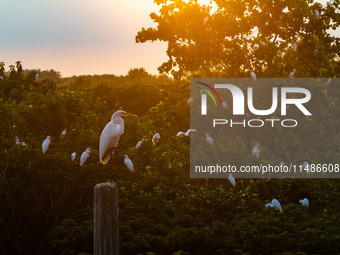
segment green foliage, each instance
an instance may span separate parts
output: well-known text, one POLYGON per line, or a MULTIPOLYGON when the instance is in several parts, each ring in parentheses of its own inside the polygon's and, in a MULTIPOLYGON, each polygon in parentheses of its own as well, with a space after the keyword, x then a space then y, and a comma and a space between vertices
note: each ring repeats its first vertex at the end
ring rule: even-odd
POLYGON ((157 40, 166 42, 168 45, 167 54, 170 59, 159 67, 160 73, 170 73, 176 78, 197 76, 204 77, 249 77, 249 73, 252 69, 259 77, 289 77, 290 72, 296 67, 296 77, 339 77, 339 63, 338 54, 340 49, 339 38, 333 36, 329 33, 340 26, 339 0, 332 1, 331 6, 326 6, 312 0, 307 1, 303 0, 274 1, 262 0, 257 1, 241 0, 211 0, 209 6, 201 6, 194 0, 186 1, 178 0, 162 1, 154 0, 160 7, 159 13, 151 13, 150 17, 157 24, 157 28, 141 28, 136 37, 136 43, 152 42, 157 40), (297 43, 297 52, 293 50, 292 43, 297 43), (316 17, 315 13, 318 9, 321 18, 316 17))
MULTIPOLYGON (((228 180, 189 179, 189 137, 175 137, 179 130, 186 131, 189 127, 188 84, 184 82, 174 82, 163 77, 148 76, 140 80, 131 77, 101 76, 84 76, 81 83, 74 77, 68 80, 70 86, 58 86, 49 80, 34 79, 36 71, 22 72, 19 63, 9 75, 0 69, 4 76, 0 81, 0 242, 0 254, 91 254, 93 250, 93 188, 95 184, 106 181, 108 177, 108 166, 99 164, 98 155, 99 135, 114 111, 121 108, 129 112, 138 114, 140 118, 125 118, 126 129, 119 142, 119 149, 113 159, 113 176, 119 188, 120 224, 120 254, 315 254, 335 254, 339 252, 340 184, 338 180, 319 179, 313 180, 295 179, 236 179, 237 185, 233 188, 228 180), (274 197, 281 202, 284 212, 267 209, 263 206, 274 197), (93 150, 84 168, 79 166, 79 156, 88 146, 93 150), (52 141, 46 155, 41 153, 41 144, 47 135, 52 136, 52 141), (136 168, 133 173, 126 169, 122 159, 126 152, 136 168), (310 201, 310 208, 299 206, 298 200, 307 196, 310 201), (152 146, 151 139, 156 131, 162 136, 157 146, 152 146), (15 136, 26 143, 28 148, 15 143, 15 136), (139 150, 135 145, 145 135, 145 140, 139 150), (76 162, 71 162, 70 153, 77 152, 76 162), (68 132, 62 140, 59 135, 65 127, 68 132)), ((317 96, 320 109, 312 108, 313 118, 304 121, 296 114, 303 125, 295 134, 281 132, 273 136, 265 129, 258 131, 256 141, 250 139, 246 130, 239 133, 231 130, 230 141, 225 147, 228 157, 238 157, 248 164, 252 162, 250 142, 259 142, 268 161, 277 160, 278 151, 276 144, 280 143, 286 159, 294 158, 301 159, 314 155, 316 149, 310 137, 327 146, 325 153, 320 153, 320 158, 330 159, 339 158, 339 95, 336 89, 330 86, 312 88, 312 94, 317 96), (290 154, 289 145, 297 146, 302 142, 294 140, 300 136, 305 144, 305 150, 299 152, 300 156, 290 154), (317 133, 321 128, 318 123, 325 123, 328 118, 327 132, 317 133)))

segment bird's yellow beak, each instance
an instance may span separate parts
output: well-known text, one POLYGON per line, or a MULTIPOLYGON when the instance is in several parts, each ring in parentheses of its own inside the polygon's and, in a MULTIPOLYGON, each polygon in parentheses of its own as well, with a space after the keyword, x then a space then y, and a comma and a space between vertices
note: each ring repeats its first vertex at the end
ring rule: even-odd
POLYGON ((138 115, 125 112, 126 115, 130 116, 139 117, 138 115))

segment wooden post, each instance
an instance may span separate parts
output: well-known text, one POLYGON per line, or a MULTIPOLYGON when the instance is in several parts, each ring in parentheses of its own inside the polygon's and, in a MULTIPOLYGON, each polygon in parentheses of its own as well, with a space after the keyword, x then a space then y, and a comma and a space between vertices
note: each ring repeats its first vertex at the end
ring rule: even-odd
POLYGON ((118 220, 119 216, 118 197, 118 190, 117 186, 113 183, 102 183, 95 185, 94 191, 94 255, 119 255, 119 239, 118 220))

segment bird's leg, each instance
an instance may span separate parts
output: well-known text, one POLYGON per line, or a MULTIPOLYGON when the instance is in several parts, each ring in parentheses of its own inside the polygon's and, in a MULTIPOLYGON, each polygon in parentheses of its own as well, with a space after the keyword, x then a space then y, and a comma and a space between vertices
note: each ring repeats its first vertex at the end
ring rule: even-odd
POLYGON ((113 155, 112 154, 113 148, 111 148, 110 153, 110 161, 109 176, 109 182, 112 182, 112 157, 113 155))

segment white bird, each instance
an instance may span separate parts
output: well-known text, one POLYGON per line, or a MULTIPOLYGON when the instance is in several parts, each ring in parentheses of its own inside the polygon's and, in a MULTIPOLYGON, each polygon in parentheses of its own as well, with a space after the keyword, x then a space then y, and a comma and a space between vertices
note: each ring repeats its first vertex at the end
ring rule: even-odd
POLYGON ((137 118, 137 115, 131 114, 126 112, 122 110, 118 110, 112 115, 112 119, 111 120, 105 127, 102 132, 100 137, 99 150, 99 158, 101 163, 106 164, 114 153, 113 149, 117 147, 118 145, 119 140, 120 136, 124 133, 124 121, 121 117, 129 115, 132 116, 136 116, 137 118))
POLYGON ((289 75, 290 78, 294 78, 294 75, 296 71, 296 69, 293 69, 293 70, 289 75))
POLYGON ((21 143, 22 146, 27 148, 29 146, 24 142, 21 143))
POLYGON ((60 137, 61 137, 62 140, 66 135, 67 133, 66 127, 61 133, 60 137))
POLYGON ((328 0, 327 5, 327 6, 331 6, 331 4, 328 0))
POLYGON ((185 132, 187 133, 184 133, 185 136, 189 136, 190 132, 195 132, 198 130, 194 129, 189 129, 185 132))
POLYGON ((229 180, 232 185, 235 186, 236 184, 235 178, 233 177, 231 173, 230 173, 228 177, 229 180))
POLYGON ((212 137, 210 137, 209 133, 206 133, 206 141, 211 145, 213 145, 213 141, 212 137))
POLYGON ((307 171, 305 172, 309 173, 310 167, 309 168, 309 164, 307 161, 303 163, 302 170, 307 171))
POLYGON ((256 75, 252 70, 250 73, 250 74, 252 78, 256 81, 257 80, 256 75))
POLYGON ((187 102, 190 106, 191 103, 193 103, 193 99, 191 98, 189 98, 187 102))
POLYGON ((136 148, 139 149, 144 141, 145 137, 144 135, 142 139, 142 140, 137 143, 136 148))
POLYGON ((181 131, 180 131, 175 135, 178 136, 185 135, 185 133, 181 131))
POLYGON ((258 145, 254 146, 252 150, 252 154, 258 159, 260 158, 260 154, 261 150, 260 150, 258 145))
POLYGON ((42 150, 43 154, 45 154, 49 146, 51 141, 51 137, 49 136, 48 135, 44 141, 43 140, 42 146, 42 150))
POLYGON ((33 109, 33 106, 31 105, 29 105, 29 108, 33 109))
POLYGON ((299 202, 300 203, 304 206, 310 207, 309 206, 309 200, 306 198, 302 199, 304 200, 300 199, 299 202))
POLYGON ((326 85, 329 85, 331 83, 332 79, 330 78, 329 78, 326 83, 326 85))
POLYGON ((39 73, 37 73, 35 77, 37 80, 39 77, 39 73))
POLYGON ((222 103, 222 106, 225 108, 227 108, 227 104, 224 100, 222 103))
POLYGON ((292 44, 294 52, 296 52, 297 48, 297 44, 295 43, 293 43, 293 46, 292 44))
POLYGON ((134 169, 133 163, 132 162, 129 158, 128 155, 125 154, 124 163, 129 170, 133 171, 134 169))
POLYGON ((315 12, 316 17, 319 18, 320 13, 319 12, 317 9, 315 12))
POLYGON ((157 133, 153 136, 152 141, 153 145, 156 146, 160 139, 160 137, 159 133, 157 133))
POLYGON ((19 139, 17 135, 15 138, 16 142, 16 144, 21 144, 19 139))
POLYGON ((76 157, 76 152, 73 152, 71 155, 71 161, 74 161, 76 157))
POLYGON ((80 166, 83 166, 87 160, 90 155, 90 153, 91 149, 89 148, 87 148, 82 154, 80 160, 80 166))
POLYGON ((276 199, 274 199, 273 198, 272 203, 269 203, 264 206, 268 207, 273 207, 281 212, 283 212, 280 202, 276 199))
POLYGON ((203 25, 206 25, 207 21, 208 23, 209 17, 208 16, 204 18, 203 25))

